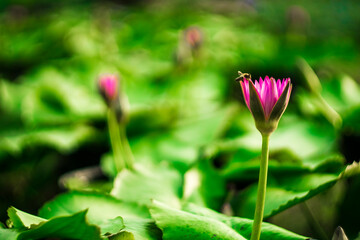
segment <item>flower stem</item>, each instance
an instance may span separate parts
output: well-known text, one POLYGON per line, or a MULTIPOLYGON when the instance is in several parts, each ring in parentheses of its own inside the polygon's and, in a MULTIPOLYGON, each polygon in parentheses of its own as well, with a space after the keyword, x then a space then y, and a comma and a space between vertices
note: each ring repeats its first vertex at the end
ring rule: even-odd
POLYGON ((126 135, 126 131, 125 126, 119 126, 119 131, 121 140, 123 147, 125 158, 125 162, 126 166, 128 169, 132 170, 134 169, 133 165, 134 163, 134 159, 129 143, 126 135))
POLYGON ((256 206, 254 217, 253 225, 252 229, 251 240, 259 240, 260 238, 261 230, 261 226, 263 218, 264 207, 265 203, 265 199, 267 179, 268 168, 269 150, 269 141, 270 135, 268 134, 262 134, 262 153, 260 165, 260 169, 258 187, 256 206))
POLYGON ((114 162, 117 172, 120 172, 125 166, 125 161, 123 157, 123 153, 124 153, 120 135, 119 132, 119 128, 115 112, 110 107, 108 110, 107 116, 108 126, 110 138, 113 154, 114 162))

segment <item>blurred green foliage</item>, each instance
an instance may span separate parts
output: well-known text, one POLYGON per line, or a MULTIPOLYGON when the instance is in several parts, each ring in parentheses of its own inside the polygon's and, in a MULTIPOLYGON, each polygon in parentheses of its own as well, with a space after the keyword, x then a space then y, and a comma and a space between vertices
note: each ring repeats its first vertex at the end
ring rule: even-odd
MULTIPOLYGON (((69 190, 96 190, 104 193, 71 192, 57 198, 41 208, 39 216, 52 220, 34 229, 25 223, 29 217, 31 225, 40 223, 16 208, 10 208, 10 220, 19 231, 0 229, 0 235, 21 239, 45 237, 60 221, 64 228, 52 234, 56 237, 69 237, 68 226, 75 223, 96 239, 113 234, 113 239, 158 239, 160 228, 165 239, 180 237, 184 226, 176 226, 176 222, 199 221, 194 231, 207 231, 201 221, 209 221, 219 228, 220 235, 229 230, 239 239, 248 237, 247 232, 237 228, 237 222, 244 224, 243 216, 251 219, 255 201, 260 152, 260 135, 255 129, 252 117, 243 103, 240 88, 234 80, 238 70, 251 73, 254 79, 268 75, 276 78, 291 77, 294 87, 289 106, 270 142, 269 187, 265 210, 267 220, 302 235, 322 239, 321 232, 310 218, 296 208, 306 201, 312 210, 320 201, 325 207, 313 212, 329 239, 337 225, 341 225, 351 239, 359 234, 359 209, 350 209, 360 198, 355 186, 359 186, 358 166, 345 170, 346 165, 359 160, 360 128, 360 58, 359 49, 360 3, 354 0, 338 1, 208 1, 202 0, 194 1, 62 1, 58 3, 45 1, 20 0, 0 2, 0 158, 1 220, 5 223, 7 208, 11 205, 33 214, 47 201, 63 190, 56 184, 67 172, 99 164, 105 174, 88 179, 75 178, 65 184, 69 190), (125 170, 116 177, 106 127, 106 106, 97 92, 96 83, 98 76, 104 73, 120 74, 122 91, 127 96, 127 132, 137 166, 137 172, 125 170), (202 37, 199 47, 192 46, 186 39, 186 29, 196 26, 202 37), (185 209, 193 203, 239 217, 218 216, 209 209, 185 209), (306 224, 295 226, 290 224, 285 211, 294 213, 291 220, 305 218, 306 224), (47 213, 45 206, 57 209, 57 204, 66 205, 68 211, 47 213), (120 204, 127 212, 114 212, 112 204, 120 204), (175 220, 165 215, 168 210, 176 212, 175 220), (160 200, 166 204, 151 203, 150 199, 160 200), (96 209, 107 204, 112 210, 96 209), (114 224, 122 225, 120 229, 113 229, 114 224), (324 198, 327 193, 332 200, 324 198), (335 216, 324 220, 324 216, 335 216)), ((297 239, 293 233, 276 229, 284 239, 297 239)))

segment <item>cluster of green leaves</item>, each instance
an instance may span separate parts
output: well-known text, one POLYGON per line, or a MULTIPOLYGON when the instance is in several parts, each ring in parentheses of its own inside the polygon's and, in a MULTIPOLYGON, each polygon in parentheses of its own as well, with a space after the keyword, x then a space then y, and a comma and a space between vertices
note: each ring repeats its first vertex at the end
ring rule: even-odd
MULTIPOLYGON (((77 239, 149 239, 247 239, 243 236, 250 237, 252 221, 244 218, 230 217, 220 214, 209 209, 186 203, 181 209, 174 208, 157 201, 153 201, 146 207, 117 199, 109 195, 98 193, 71 192, 59 196, 40 210, 39 217, 25 213, 15 208, 10 208, 8 211, 13 230, 5 229, 0 229, 0 236, 4 239, 37 239, 47 237, 55 237, 77 239)), ((263 230, 263 236, 268 239, 275 237, 279 239, 305 239, 305 238, 270 224, 264 223, 263 230)))
MULTIPOLYGON (((292 69, 297 55, 304 53, 316 63, 323 63, 323 57, 314 58, 312 49, 318 45, 309 41, 293 42, 292 31, 280 36, 261 30, 261 20, 250 11, 241 16, 230 18, 222 14, 209 12, 198 13, 195 8, 184 14, 163 1, 162 14, 158 14, 159 5, 150 5, 143 9, 118 9, 111 6, 86 6, 60 9, 58 14, 42 14, 40 24, 38 17, 25 12, 22 17, 13 21, 13 12, 4 13, 4 20, 12 23, 1 25, 2 35, 0 39, 5 45, 10 43, 16 46, 0 53, 0 62, 5 62, 8 69, 21 65, 26 71, 13 80, 9 71, 0 82, 0 108, 1 114, 0 163, 8 160, 9 156, 20 157, 30 149, 45 147, 62 154, 74 153, 81 146, 104 145, 107 141, 104 125, 106 107, 97 93, 95 79, 102 73, 120 73, 123 91, 129 99, 127 131, 136 162, 134 171, 124 170, 117 175, 110 153, 104 154, 101 160, 101 167, 109 179, 107 183, 90 182, 74 179, 66 184, 70 191, 45 204, 37 216, 26 213, 13 207, 9 208, 7 227, 0 226, 0 238, 9 240, 54 238, 87 239, 249 239, 256 198, 256 181, 258 176, 261 139, 248 110, 234 100, 241 97, 240 88, 233 82, 237 70, 255 69, 255 75, 280 62, 283 68, 292 69), (184 41, 182 30, 191 24, 201 28, 204 38, 201 48, 195 53, 184 41), (224 216, 220 211, 233 213, 234 217, 224 216), (41 39, 48 39, 42 44, 37 44, 41 39)), ((322 83, 322 91, 314 92, 311 83, 316 82, 316 75, 301 64, 299 68, 309 86, 293 78, 295 91, 288 109, 271 139, 270 146, 269 181, 264 215, 266 219, 327 190, 340 180, 360 174, 359 167, 355 164, 347 168, 336 141, 345 128, 359 134, 358 124, 360 116, 360 88, 354 80, 347 76, 332 75, 329 80, 322 83), (334 116, 341 119, 343 125, 334 124, 334 116), (336 114, 328 116, 325 106, 336 114)), ((263 223, 262 239, 308 239, 271 224, 263 223)), ((348 52, 353 52, 353 44, 342 47, 348 52)), ((326 51, 327 55, 336 58, 336 51, 326 51)), ((338 44, 329 42, 330 49, 338 44)), ((278 71, 274 77, 283 77, 278 71)))
MULTIPOLYGON (((9 240, 22 239, 41 239, 45 237, 51 237, 77 239, 145 239, 249 239, 251 232, 252 220, 245 218, 227 216, 216 212, 208 208, 198 206, 183 198, 180 203, 181 181, 177 172, 166 167, 159 167, 142 169, 138 169, 134 172, 124 171, 119 174, 110 195, 105 193, 84 191, 72 191, 58 196, 53 200, 44 205, 39 212, 39 217, 24 212, 13 207, 8 209, 9 219, 7 223, 10 229, 0 228, 0 238, 9 240), (168 181, 164 185, 159 181, 168 181), (160 199, 162 203, 155 199, 160 199)), ((354 164, 344 170, 340 175, 331 174, 309 174, 304 178, 296 176, 294 180, 302 179, 301 183, 287 182, 277 187, 270 187, 269 196, 275 195, 276 199, 268 198, 265 216, 284 209, 322 191, 335 183, 339 179, 353 176, 360 173, 360 168, 358 164, 354 164), (293 191, 286 194, 286 186, 293 191), (283 203, 279 209, 277 205, 283 203), (274 209, 271 213, 268 209, 274 209)), ((262 239, 307 239, 307 238, 268 223, 263 223, 262 239)))

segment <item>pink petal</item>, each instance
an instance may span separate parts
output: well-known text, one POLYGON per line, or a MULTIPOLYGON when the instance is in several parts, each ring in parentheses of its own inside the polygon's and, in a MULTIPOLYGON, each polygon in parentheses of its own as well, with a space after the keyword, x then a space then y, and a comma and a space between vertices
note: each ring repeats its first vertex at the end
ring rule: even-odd
POLYGON ((273 95, 272 105, 276 105, 275 104, 279 97, 277 88, 276 83, 276 81, 273 77, 271 83, 271 87, 272 97, 273 95))
POLYGON ((266 80, 266 86, 264 86, 264 93, 265 93, 263 97, 263 106, 266 120, 268 118, 270 114, 273 107, 273 96, 271 86, 271 82, 269 78, 267 82, 266 80))
POLYGON ((261 90, 261 84, 263 83, 259 83, 256 79, 255 81, 255 84, 254 85, 257 91, 260 92, 261 90))
POLYGON ((264 103, 266 94, 267 85, 268 81, 267 82, 265 77, 265 80, 262 85, 259 93, 260 97, 263 107, 264 107, 264 103))
POLYGON ((259 81, 261 86, 263 84, 263 80, 260 76, 259 81))

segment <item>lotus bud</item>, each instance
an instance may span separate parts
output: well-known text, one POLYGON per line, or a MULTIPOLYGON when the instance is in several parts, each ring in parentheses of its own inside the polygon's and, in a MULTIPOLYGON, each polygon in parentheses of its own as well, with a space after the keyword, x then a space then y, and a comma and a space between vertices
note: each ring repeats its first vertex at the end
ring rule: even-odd
POLYGON ((263 134, 269 135, 276 130, 278 123, 288 104, 292 88, 290 78, 286 78, 282 80, 278 79, 277 82, 274 78, 266 76, 264 80, 260 77, 259 81, 252 82, 251 77, 250 74, 243 74, 236 80, 239 80, 246 104, 252 114, 254 118, 257 129, 263 134), (250 77, 242 77, 244 76, 250 76, 250 77))
POLYGON ((184 35, 186 43, 194 50, 198 49, 202 44, 203 40, 203 35, 201 31, 198 27, 190 27, 185 30, 184 35))
POLYGON ((98 88, 100 93, 105 101, 109 107, 114 106, 119 99, 119 83, 118 78, 114 75, 104 75, 99 78, 98 84, 98 88))

